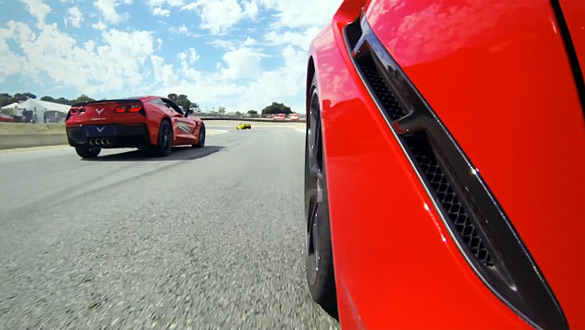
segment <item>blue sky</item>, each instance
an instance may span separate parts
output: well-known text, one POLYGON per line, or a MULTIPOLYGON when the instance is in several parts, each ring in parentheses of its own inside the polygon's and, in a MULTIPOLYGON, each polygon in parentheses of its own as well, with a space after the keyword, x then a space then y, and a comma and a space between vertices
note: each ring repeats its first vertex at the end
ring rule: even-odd
POLYGON ((331 19, 341 0, 96 0, 92 1, 66 0, 0 0, 0 93, 32 92, 39 97, 46 96, 74 98, 84 93, 94 98, 115 98, 145 94, 166 95, 171 92, 186 94, 205 110, 224 105, 228 111, 259 110, 273 101, 283 102, 299 112, 304 112, 304 84, 308 47, 311 40, 331 19))

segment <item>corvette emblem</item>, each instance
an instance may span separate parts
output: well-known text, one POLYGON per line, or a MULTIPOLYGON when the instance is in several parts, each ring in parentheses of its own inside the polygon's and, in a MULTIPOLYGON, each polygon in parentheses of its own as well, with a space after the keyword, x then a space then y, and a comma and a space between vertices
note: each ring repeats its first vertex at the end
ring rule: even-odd
POLYGON ((97 128, 98 132, 102 133, 101 132, 105 129, 105 126, 100 127, 102 128, 98 127, 97 128))
POLYGON ((104 108, 100 109, 95 109, 99 116, 102 112, 103 112, 104 108))

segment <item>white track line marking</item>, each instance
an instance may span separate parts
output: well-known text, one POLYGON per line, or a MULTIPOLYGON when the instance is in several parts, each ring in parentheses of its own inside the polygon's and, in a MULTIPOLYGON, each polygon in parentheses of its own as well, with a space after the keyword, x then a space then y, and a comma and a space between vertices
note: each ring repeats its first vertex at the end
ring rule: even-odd
POLYGON ((306 133, 306 129, 295 128, 295 130, 296 130, 304 134, 306 133))
POLYGON ((211 129, 208 129, 206 133, 208 133, 209 136, 218 135, 223 134, 228 132, 228 130, 211 129))

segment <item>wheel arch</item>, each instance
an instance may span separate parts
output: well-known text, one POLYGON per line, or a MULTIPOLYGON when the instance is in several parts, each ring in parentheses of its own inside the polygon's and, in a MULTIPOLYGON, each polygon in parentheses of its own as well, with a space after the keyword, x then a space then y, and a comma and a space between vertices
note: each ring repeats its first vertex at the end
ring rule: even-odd
POLYGON ((149 129, 152 129, 152 132, 150 132, 150 141, 151 145, 157 145, 159 136, 160 126, 164 121, 168 121, 171 126, 171 130, 173 134, 173 139, 175 138, 174 133, 172 127, 172 122, 168 116, 163 116, 159 121, 154 123, 157 126, 151 125, 149 125, 149 129))

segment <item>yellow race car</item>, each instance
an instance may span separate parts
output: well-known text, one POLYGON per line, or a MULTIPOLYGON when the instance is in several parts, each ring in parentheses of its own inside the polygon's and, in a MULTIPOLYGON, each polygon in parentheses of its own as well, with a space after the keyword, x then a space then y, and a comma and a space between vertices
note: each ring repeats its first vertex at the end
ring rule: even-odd
POLYGON ((238 129, 236 130, 251 129, 251 124, 249 123, 243 123, 239 124, 236 128, 238 129))

